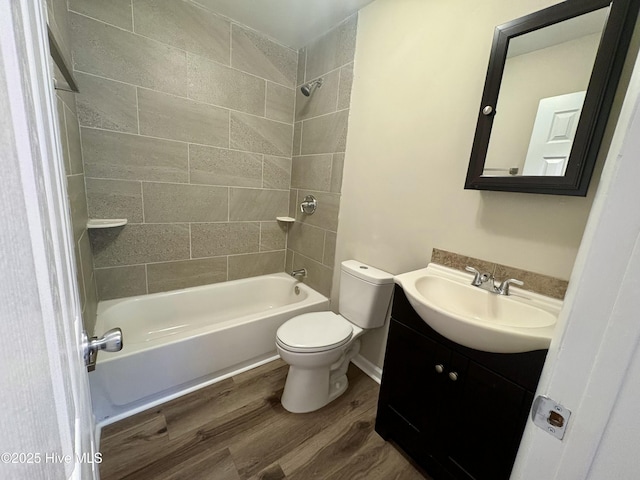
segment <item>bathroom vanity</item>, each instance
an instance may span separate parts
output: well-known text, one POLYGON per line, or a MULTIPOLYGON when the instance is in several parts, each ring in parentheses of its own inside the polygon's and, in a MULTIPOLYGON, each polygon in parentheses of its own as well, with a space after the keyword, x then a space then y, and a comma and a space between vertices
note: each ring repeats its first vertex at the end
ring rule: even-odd
POLYGON ((497 480, 509 478, 544 362, 547 350, 538 350, 521 353, 490 353, 461 346, 437 333, 414 310, 401 287, 396 284, 376 421, 376 431, 386 440, 393 440, 434 479, 497 480))

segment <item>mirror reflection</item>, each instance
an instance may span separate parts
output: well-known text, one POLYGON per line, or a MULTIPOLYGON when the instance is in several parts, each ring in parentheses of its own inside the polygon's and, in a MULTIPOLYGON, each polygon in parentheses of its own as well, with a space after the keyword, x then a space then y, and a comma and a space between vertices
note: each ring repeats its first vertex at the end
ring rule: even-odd
POLYGON ((594 63, 609 11, 607 7, 516 37, 510 40, 484 168, 482 176, 564 176, 594 63))

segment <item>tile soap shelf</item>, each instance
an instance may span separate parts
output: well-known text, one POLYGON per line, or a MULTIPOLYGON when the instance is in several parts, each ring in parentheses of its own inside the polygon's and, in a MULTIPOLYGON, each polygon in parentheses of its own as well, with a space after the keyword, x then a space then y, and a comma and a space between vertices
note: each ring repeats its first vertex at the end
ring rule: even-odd
POLYGON ((94 229, 107 228, 118 227, 123 226, 127 224, 127 219, 89 219, 87 223, 87 229, 94 229))
POLYGON ((295 222, 295 218, 290 217, 286 216, 279 216, 281 217, 276 217, 276 220, 280 222, 288 223, 292 223, 295 222))

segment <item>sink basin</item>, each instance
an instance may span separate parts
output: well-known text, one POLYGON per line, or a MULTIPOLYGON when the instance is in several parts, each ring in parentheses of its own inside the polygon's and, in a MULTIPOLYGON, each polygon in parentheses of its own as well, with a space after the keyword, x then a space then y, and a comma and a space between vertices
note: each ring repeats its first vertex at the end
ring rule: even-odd
POLYGON ((472 275, 435 264, 430 264, 427 268, 410 272, 396 276, 395 280, 404 290, 410 303, 422 319, 433 329, 450 340, 470 348, 495 353, 517 353, 549 348, 562 302, 558 300, 512 287, 510 296, 497 295, 471 285, 472 275))

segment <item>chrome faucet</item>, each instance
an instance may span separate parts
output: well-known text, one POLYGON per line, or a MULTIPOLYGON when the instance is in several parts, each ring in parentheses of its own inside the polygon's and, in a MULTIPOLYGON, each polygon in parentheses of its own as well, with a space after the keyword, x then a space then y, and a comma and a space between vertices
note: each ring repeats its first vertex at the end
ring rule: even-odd
POLYGON ((306 278, 307 276, 307 272, 305 268, 301 268, 303 269, 293 270, 290 275, 297 279, 306 278))
POLYGON ((468 266, 464 269, 474 274, 474 278, 470 284, 496 294, 508 296, 510 294, 509 290, 509 286, 513 284, 521 286, 525 284, 521 281, 516 279, 508 279, 501 282, 499 286, 495 286, 495 278, 493 273, 481 273, 473 267, 468 266))

